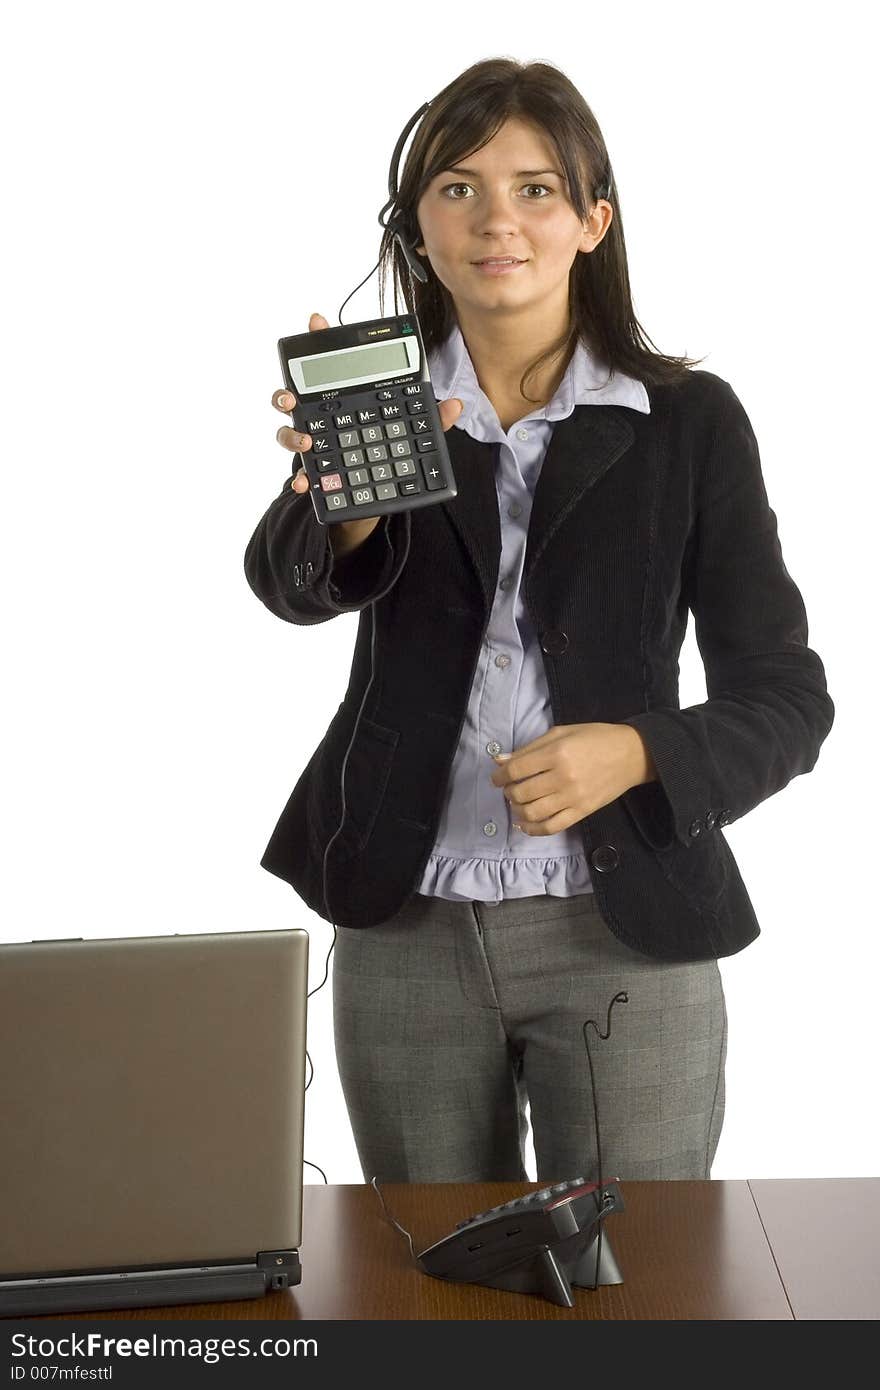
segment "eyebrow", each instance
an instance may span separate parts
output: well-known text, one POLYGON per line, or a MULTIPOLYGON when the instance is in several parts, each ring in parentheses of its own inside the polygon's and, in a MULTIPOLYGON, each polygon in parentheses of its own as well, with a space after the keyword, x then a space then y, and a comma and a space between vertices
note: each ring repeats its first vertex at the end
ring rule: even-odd
MULTIPOLYGON (((544 169, 540 170, 527 170, 519 171, 512 177, 535 177, 545 174, 554 174, 561 178, 564 177, 557 169, 544 169)), ((481 177, 479 171, 461 166, 452 166, 448 169, 440 172, 445 173, 458 172, 468 174, 472 176, 481 177)))

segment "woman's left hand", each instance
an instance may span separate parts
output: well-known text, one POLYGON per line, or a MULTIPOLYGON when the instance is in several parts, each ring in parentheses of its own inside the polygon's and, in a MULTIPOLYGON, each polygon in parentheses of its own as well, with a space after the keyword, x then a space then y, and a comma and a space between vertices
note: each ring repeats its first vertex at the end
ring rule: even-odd
POLYGON ((551 727, 544 735, 506 755, 496 754, 497 768, 491 775, 492 783, 502 788, 516 818, 513 824, 527 834, 539 836, 559 833, 641 783, 657 779, 656 768, 642 736, 631 725, 596 722, 551 727))

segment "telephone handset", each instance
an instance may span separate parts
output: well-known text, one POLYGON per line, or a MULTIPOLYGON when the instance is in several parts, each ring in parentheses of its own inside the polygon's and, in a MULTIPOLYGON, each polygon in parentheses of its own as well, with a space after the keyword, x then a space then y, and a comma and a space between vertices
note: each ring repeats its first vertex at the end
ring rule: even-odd
POLYGON ((538 1292, 559 1305, 573 1308, 572 1286, 593 1288, 598 1284, 618 1284, 624 1281, 606 1236, 601 1247, 598 1272, 596 1254, 601 1224, 607 1215, 626 1209, 617 1178, 598 1184, 579 1177, 515 1199, 459 1223, 451 1234, 427 1249, 416 1259, 424 1272, 440 1278, 520 1292, 538 1292))

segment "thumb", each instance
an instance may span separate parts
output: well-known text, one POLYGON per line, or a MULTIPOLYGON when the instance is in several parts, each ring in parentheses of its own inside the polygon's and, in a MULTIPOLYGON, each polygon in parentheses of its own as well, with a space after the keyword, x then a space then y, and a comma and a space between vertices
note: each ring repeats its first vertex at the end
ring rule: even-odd
POLYGON ((330 325, 327 319, 319 313, 316 312, 311 314, 309 321, 309 331, 317 331, 329 328, 330 325))
POLYGON ((442 427, 444 432, 450 429, 460 416, 464 408, 463 402, 458 398, 447 398, 437 404, 442 427))

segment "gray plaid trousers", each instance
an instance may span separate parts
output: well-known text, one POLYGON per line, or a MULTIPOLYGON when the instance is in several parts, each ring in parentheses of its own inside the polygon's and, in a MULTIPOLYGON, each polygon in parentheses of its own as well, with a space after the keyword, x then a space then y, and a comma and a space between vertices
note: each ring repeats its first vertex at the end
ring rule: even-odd
POLYGON ((528 1181, 523 1154, 530 1109, 538 1182, 599 1177, 589 1067, 582 1024, 592 1018, 604 1034, 611 997, 624 989, 630 997, 612 1007, 608 1040, 587 1029, 596 1087, 603 1177, 624 1180, 708 1179, 724 1118, 727 1015, 718 961, 668 962, 646 956, 622 944, 606 926, 591 892, 567 898, 540 895, 492 903, 444 900, 413 893, 395 917, 367 930, 339 927, 333 960, 334 1035, 339 1075, 365 1180, 408 1182, 528 1181))

